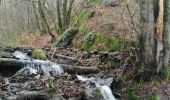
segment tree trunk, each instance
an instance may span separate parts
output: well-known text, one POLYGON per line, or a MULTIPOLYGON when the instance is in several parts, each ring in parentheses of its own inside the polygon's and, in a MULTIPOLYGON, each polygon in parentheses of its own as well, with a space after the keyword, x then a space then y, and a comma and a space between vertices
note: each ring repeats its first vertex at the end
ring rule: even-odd
POLYGON ((140 65, 141 67, 145 67, 145 70, 148 71, 154 70, 156 69, 151 66, 155 66, 155 49, 154 32, 154 22, 153 5, 152 0, 141 0, 140 4, 141 10, 140 14, 141 18, 140 17, 140 22, 142 26, 141 25, 140 41, 139 39, 140 43, 140 65))
POLYGON ((163 42, 163 48, 164 46, 163 51, 164 55, 162 56, 164 56, 163 69, 165 71, 170 69, 169 66, 169 62, 170 48, 170 1, 168 0, 164 0, 164 27, 163 42))
POLYGON ((158 73, 165 73, 168 69, 169 71, 169 65, 170 45, 170 5, 170 1, 168 0, 152 0, 142 0, 140 5, 141 9, 141 20, 140 20, 142 25, 141 29, 140 42, 140 66, 144 66, 147 70, 148 71, 153 73, 157 72, 158 73), (153 5, 154 3, 154 8, 153 10, 153 5))
POLYGON ((62 28, 63 30, 63 25, 61 17, 62 17, 61 15, 61 11, 60 7, 61 9, 60 5, 61 3, 60 2, 62 1, 58 0, 56 1, 57 9, 57 15, 58 21, 59 31, 60 33, 63 32, 62 28))

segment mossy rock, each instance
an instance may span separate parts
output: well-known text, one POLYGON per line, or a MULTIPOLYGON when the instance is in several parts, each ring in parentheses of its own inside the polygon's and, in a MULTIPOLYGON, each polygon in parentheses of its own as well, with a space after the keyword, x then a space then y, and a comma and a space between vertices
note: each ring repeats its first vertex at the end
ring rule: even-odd
POLYGON ((47 59, 46 55, 44 51, 40 49, 37 49, 33 51, 31 55, 31 57, 35 59, 46 60, 47 59))

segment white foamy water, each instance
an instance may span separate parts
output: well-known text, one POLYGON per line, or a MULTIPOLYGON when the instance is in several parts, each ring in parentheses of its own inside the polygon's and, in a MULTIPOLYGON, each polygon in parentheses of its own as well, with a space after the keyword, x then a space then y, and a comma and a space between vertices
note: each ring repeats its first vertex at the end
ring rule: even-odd
POLYGON ((88 78, 78 75, 76 75, 78 79, 78 80, 85 81, 94 81, 94 77, 88 78))
POLYGON ((112 93, 111 89, 109 89, 111 88, 105 85, 103 86, 98 85, 100 86, 98 86, 104 99, 107 100, 116 100, 112 93))
POLYGON ((112 93, 112 92, 109 86, 103 85, 101 85, 95 81, 93 80, 95 80, 93 76, 93 78, 88 78, 78 75, 76 75, 78 79, 78 80, 83 81, 91 81, 95 83, 97 85, 95 86, 99 88, 104 99, 105 100, 116 100, 116 99, 112 93))
POLYGON ((26 54, 19 51, 15 51, 13 54, 14 57, 22 60, 27 60, 25 59, 30 60, 30 57, 26 55, 26 54))
POLYGON ((49 73, 52 72, 54 74, 59 74, 64 73, 64 72, 63 68, 55 63, 51 62, 47 60, 46 61, 42 60, 34 59, 31 60, 31 58, 25 54, 19 51, 15 51, 13 54, 14 56, 22 61, 23 65, 22 64, 23 68, 23 69, 19 70, 23 72, 25 72, 22 70, 26 70, 24 68, 27 68, 27 70, 29 70, 30 73, 39 72, 49 73), (29 67, 31 69, 28 69, 29 67))

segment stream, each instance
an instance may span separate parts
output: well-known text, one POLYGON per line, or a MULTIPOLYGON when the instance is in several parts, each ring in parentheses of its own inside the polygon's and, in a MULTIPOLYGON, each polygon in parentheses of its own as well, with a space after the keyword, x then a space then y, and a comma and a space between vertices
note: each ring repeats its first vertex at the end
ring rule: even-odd
MULTIPOLYGON (((2 80, 4 80, 3 86, 2 84, 1 89, 4 85, 4 89, 9 92, 8 93, 9 97, 0 97, 0 100, 6 100, 13 98, 18 98, 16 97, 18 93, 19 92, 23 92, 21 91, 28 92, 23 89, 27 88, 31 88, 27 86, 30 82, 41 79, 42 80, 47 80, 51 79, 55 80, 55 77, 58 76, 67 75, 66 71, 65 73, 62 67, 55 63, 48 60, 45 61, 41 60, 33 59, 26 54, 19 51, 15 51, 13 54, 13 56, 17 59, 21 60, 23 62, 22 69, 21 69, 14 74, 14 75, 10 77, 6 77, 2 80), (21 83, 19 84, 15 83, 16 80, 14 79, 19 79, 17 80, 21 83), (32 81, 28 82, 24 81, 28 79, 32 81), (18 87, 22 88, 22 91, 18 88, 18 87), (26 79, 22 80, 24 79, 20 77, 22 77, 26 78, 26 79)), ((113 78, 109 78, 103 79, 99 77, 88 77, 81 75, 74 75, 85 88, 85 91, 90 97, 94 90, 98 89, 100 92, 103 98, 103 99, 100 100, 116 100, 109 86, 113 80, 113 78)), ((56 98, 50 99, 48 100, 59 100, 57 96, 56 98)), ((81 99, 74 99, 77 100, 83 100, 81 99)), ((60 100, 66 100, 64 98, 60 100)), ((87 100, 91 100, 93 99, 89 99, 87 100)), ((28 100, 30 98, 27 98, 28 100)), ((34 100, 32 99, 30 99, 30 100, 34 100)), ((73 99, 68 99, 71 100, 73 99)), ((60 81, 62 81, 61 79, 60 81)))

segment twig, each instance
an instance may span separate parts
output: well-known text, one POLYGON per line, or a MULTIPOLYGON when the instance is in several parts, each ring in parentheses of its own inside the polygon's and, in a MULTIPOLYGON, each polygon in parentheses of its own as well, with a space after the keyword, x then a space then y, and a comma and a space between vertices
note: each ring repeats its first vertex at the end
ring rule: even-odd
POLYGON ((56 47, 51 57, 51 59, 55 57, 54 56, 56 52, 57 48, 56 47))

